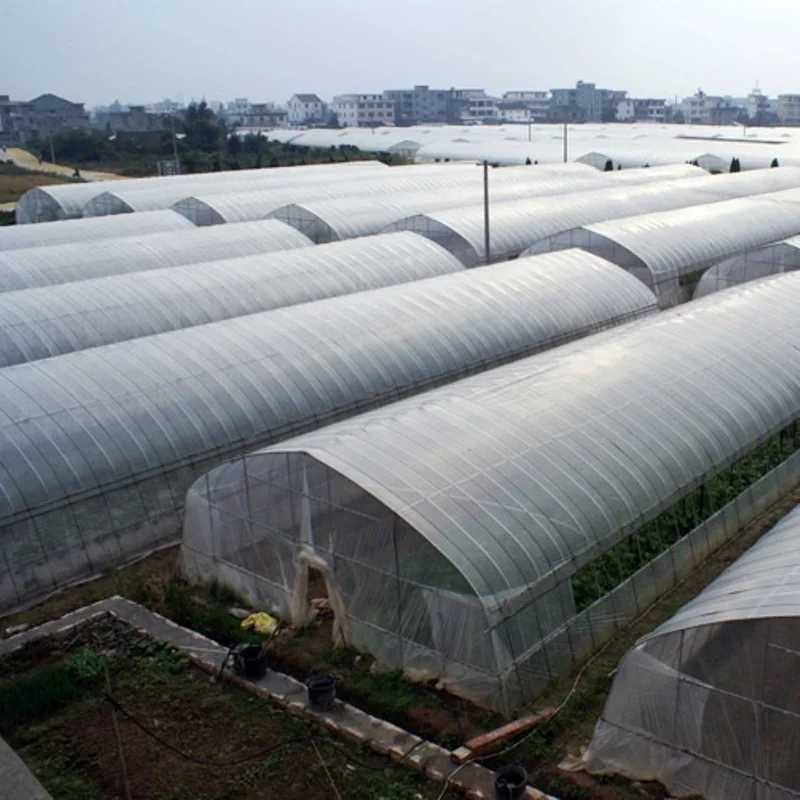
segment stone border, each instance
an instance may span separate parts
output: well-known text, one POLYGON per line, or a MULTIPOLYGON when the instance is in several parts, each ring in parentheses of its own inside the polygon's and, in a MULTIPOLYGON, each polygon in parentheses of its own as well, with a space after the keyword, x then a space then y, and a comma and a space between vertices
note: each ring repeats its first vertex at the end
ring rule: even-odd
MULTIPOLYGON (((414 735, 390 723, 372 716, 338 699, 330 712, 315 712, 310 709, 305 685, 286 674, 268 670, 264 678, 254 681, 246 680, 229 671, 224 672, 223 676, 253 694, 269 701, 291 714, 316 723, 365 745, 397 762, 405 761, 431 780, 443 782, 449 779, 449 784, 465 793, 472 800, 494 800, 494 772, 478 764, 468 763, 459 767, 454 762, 450 751, 414 735)), ((0 659, 36 640, 65 633, 86 622, 109 615, 121 620, 145 635, 165 641, 188 656, 198 667, 212 674, 219 673, 229 649, 202 635, 181 626, 164 617, 120 596, 114 596, 69 613, 62 617, 0 641, 0 659)), ((556 800, 530 786, 525 795, 526 800, 556 800)))

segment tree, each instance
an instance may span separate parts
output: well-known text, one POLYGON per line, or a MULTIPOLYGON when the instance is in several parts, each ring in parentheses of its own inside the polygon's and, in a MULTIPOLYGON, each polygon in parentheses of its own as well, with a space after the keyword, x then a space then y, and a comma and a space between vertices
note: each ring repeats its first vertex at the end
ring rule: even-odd
POLYGON ((234 133, 227 138, 227 151, 229 155, 233 156, 237 156, 241 152, 242 148, 242 143, 240 137, 234 133))
POLYGON ((227 132, 225 126, 218 121, 213 113, 204 100, 197 104, 192 102, 187 108, 185 118, 182 123, 186 137, 184 141, 189 150, 199 150, 205 152, 212 153, 217 151, 222 141, 227 138, 227 132))
POLYGON ((731 162, 729 172, 733 173, 736 172, 741 172, 741 167, 740 162, 738 158, 734 157, 731 162))
POLYGON ((774 158, 771 163, 771 168, 775 168, 779 167, 779 163, 777 158, 774 158))
POLYGON ((609 171, 613 171, 614 169, 613 162, 611 159, 607 159, 607 160, 604 167, 604 171, 608 172, 609 171))
POLYGON ((264 139, 260 134, 248 133, 244 138, 242 144, 245 152, 254 155, 259 154, 262 150, 264 139))

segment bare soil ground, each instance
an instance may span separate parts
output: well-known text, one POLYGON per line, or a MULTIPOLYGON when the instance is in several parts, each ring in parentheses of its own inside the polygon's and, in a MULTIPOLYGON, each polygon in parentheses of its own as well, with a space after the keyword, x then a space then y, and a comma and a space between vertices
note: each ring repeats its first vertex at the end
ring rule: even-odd
POLYGON ((441 788, 424 780, 409 768, 398 766, 293 718, 226 682, 214 685, 183 656, 140 635, 120 623, 104 620, 86 626, 80 633, 38 644, 0 665, 0 729, 56 800, 114 800, 125 797, 125 784, 112 707, 104 698, 104 671, 109 670, 110 694, 126 713, 116 712, 131 800, 325 800, 332 798, 411 800, 437 798, 441 788), (25 706, 25 699, 46 685, 51 696, 51 707, 25 706), (127 715, 141 723, 145 733, 127 715))
POLYGON ((28 171, 12 165, 0 163, 0 206, 16 202, 29 189, 39 186, 68 183, 73 182, 67 177, 28 171))

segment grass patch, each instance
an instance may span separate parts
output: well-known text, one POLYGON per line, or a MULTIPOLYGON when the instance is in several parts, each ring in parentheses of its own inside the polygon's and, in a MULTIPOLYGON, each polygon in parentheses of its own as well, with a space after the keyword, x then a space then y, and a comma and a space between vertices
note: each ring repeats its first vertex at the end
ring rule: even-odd
POLYGON ((26 170, 11 164, 0 163, 0 205, 15 202, 28 190, 37 186, 42 186, 58 184, 67 184, 75 182, 75 179, 49 174, 35 172, 26 170))

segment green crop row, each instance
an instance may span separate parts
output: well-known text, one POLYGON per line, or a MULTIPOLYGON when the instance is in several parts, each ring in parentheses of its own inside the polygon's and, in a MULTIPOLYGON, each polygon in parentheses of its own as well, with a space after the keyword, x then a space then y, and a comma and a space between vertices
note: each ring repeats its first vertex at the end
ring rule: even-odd
POLYGON ((577 612, 581 611, 608 593, 719 510, 800 448, 800 423, 794 422, 730 466, 707 479, 705 483, 685 496, 670 508, 572 575, 572 588, 577 612))

